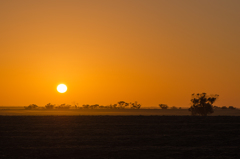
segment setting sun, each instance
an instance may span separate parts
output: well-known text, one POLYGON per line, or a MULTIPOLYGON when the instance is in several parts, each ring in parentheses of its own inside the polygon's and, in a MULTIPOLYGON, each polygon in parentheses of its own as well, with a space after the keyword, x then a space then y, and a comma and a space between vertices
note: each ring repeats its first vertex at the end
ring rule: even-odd
POLYGON ((67 90, 67 86, 64 84, 59 84, 57 87, 57 91, 60 93, 65 93, 67 90))

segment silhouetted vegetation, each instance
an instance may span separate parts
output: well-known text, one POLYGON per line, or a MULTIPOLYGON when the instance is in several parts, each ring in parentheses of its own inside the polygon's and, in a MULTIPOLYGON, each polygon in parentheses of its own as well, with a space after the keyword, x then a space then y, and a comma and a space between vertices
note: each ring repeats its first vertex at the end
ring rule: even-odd
MULTIPOLYGON (((115 104, 105 105, 107 106, 96 104, 93 105, 85 104, 81 106, 76 105, 76 104, 72 106, 67 104, 62 104, 57 106, 53 104, 49 103, 47 104, 43 107, 39 107, 35 104, 31 104, 28 106, 23 107, 27 110, 35 110, 33 109, 42 110, 46 109, 49 110, 55 110, 53 109, 60 110, 67 110, 71 108, 80 109, 138 109, 142 108, 140 103, 139 105, 137 101, 128 103, 124 101, 120 101, 115 104)), ((212 106, 212 105, 216 100, 218 96, 217 94, 215 95, 207 96, 205 92, 201 94, 192 94, 192 100, 191 98, 192 106, 187 110, 191 111, 192 115, 200 115, 205 116, 214 112, 214 109, 225 109, 236 110, 237 108, 232 106, 226 107, 228 106, 221 106, 223 107, 216 106, 212 106)), ((173 110, 182 109, 181 107, 172 106, 170 107, 166 104, 159 104, 159 107, 164 110, 169 109, 173 110)))
POLYGON ((122 109, 126 108, 125 107, 129 106, 129 103, 127 103, 124 101, 120 101, 117 103, 119 108, 122 109))
POLYGON ((179 109, 175 106, 171 106, 173 107, 170 107, 170 109, 179 109))
POLYGON ((236 108, 237 107, 229 106, 228 109, 230 109, 235 110, 236 108))
POLYGON ((31 104, 28 106, 23 107, 27 110, 37 109, 39 107, 35 104, 31 104))
POLYGON ((136 102, 134 103, 130 103, 131 107, 131 109, 140 109, 141 105, 136 102))
POLYGON ((168 109, 177 110, 178 109, 182 109, 180 106, 179 108, 175 106, 170 107, 166 104, 159 104, 159 106, 160 108, 165 110, 168 109))
POLYGON ((59 109, 64 109, 62 110, 68 109, 72 106, 70 105, 62 104, 54 108, 59 109))
POLYGON ((226 106, 222 106, 221 109, 227 109, 227 107, 226 106))
POLYGON ((206 93, 201 93, 203 94, 192 94, 192 100, 191 98, 192 105, 189 109, 189 112, 190 110, 193 116, 197 115, 206 116, 208 115, 206 114, 210 114, 214 112, 213 109, 213 103, 215 102, 219 95, 215 94, 216 95, 207 96, 206 93))
POLYGON ((93 105, 90 105, 89 108, 91 109, 95 109, 99 108, 99 105, 97 104, 93 105))
POLYGON ((87 105, 89 104, 83 105, 82 104, 82 108, 85 109, 124 109, 128 107, 131 109, 140 109, 141 105, 141 104, 136 103, 138 102, 130 103, 132 102, 128 103, 124 101, 120 101, 118 102, 116 103, 118 104, 113 104, 105 106, 101 105, 101 106, 97 104, 93 105, 87 105))
POLYGON ((49 104, 45 105, 45 108, 48 109, 54 109, 55 105, 52 105, 51 103, 47 103, 49 104))
POLYGON ((87 105, 82 105, 83 110, 84 109, 88 109, 89 107, 88 103, 87 105))
MULTIPOLYGON (((73 108, 78 109, 124 109, 128 107, 130 109, 140 109, 141 105, 136 102, 132 103, 131 102, 129 103, 123 101, 119 101, 119 102, 116 103, 118 104, 113 104, 105 106, 97 104, 92 105, 86 104, 82 105, 82 107, 78 107, 77 105, 74 105, 73 108)), ((69 109, 73 106, 70 105, 64 104, 62 104, 58 106, 56 106, 50 103, 46 104, 45 106, 45 110, 46 109, 50 110, 55 109, 69 109)), ((39 108, 38 106, 34 104, 32 104, 27 107, 23 107, 26 109, 31 110, 29 109, 34 109, 39 108)), ((42 108, 40 107, 42 109, 44 109, 44 108, 42 108)))
POLYGON ((221 107, 215 106, 213 106, 213 109, 221 109, 221 107))
POLYGON ((228 109, 233 110, 238 109, 236 107, 232 106, 226 107, 228 106, 223 106, 221 107, 217 106, 213 106, 213 109, 228 109))
POLYGON ((159 107, 162 109, 168 109, 168 105, 164 104, 159 104, 159 107))

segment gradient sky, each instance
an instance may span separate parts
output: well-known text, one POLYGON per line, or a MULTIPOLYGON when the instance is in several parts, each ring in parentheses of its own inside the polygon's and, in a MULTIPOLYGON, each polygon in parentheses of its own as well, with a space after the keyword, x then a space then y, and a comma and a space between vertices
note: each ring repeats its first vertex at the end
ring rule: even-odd
POLYGON ((215 105, 240 107, 240 18, 240 0, 234 0, 122 0, 11 0, 0 0, 0 106, 21 106, 28 105, 33 103, 42 106, 50 102, 54 104, 66 103, 71 104, 75 103, 84 104, 98 104, 102 105, 113 104, 121 100, 128 102, 138 101, 144 106, 157 106, 162 103, 171 106, 189 107, 192 93, 220 94, 219 98, 215 105), (63 94, 57 93, 56 86, 61 83, 68 85, 68 91, 63 94))

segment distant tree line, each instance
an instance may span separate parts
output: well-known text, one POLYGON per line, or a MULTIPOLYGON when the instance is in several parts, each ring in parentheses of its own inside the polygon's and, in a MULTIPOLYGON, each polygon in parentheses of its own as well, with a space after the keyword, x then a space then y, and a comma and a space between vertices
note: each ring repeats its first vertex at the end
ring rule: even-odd
POLYGON ((83 109, 123 109, 127 108, 134 109, 139 109, 141 108, 141 104, 138 104, 138 102, 131 103, 133 102, 128 103, 123 101, 119 101, 119 102, 115 104, 111 104, 106 106, 96 104, 94 105, 89 105, 87 104, 82 106, 83 109))
MULTIPOLYGON (((191 100, 191 106, 188 110, 190 111, 193 116, 199 115, 202 116, 208 116, 206 115, 211 114, 217 109, 227 109, 234 110, 238 108, 231 106, 228 107, 224 106, 221 107, 215 106, 213 106, 213 104, 218 99, 219 95, 217 94, 212 95, 208 95, 205 93, 199 93, 197 94, 192 94, 191 100)), ((169 109, 169 108, 169 106, 166 104, 159 104, 159 107, 162 109, 169 109)), ((178 108, 174 106, 170 107, 171 110, 172 109, 181 109, 181 107, 178 108)))
POLYGON ((225 106, 220 107, 218 106, 213 106, 213 109, 228 109, 233 110, 238 109, 236 107, 232 106, 227 106, 229 107, 225 106))
POLYGON ((183 109, 180 107, 178 108, 175 106, 170 107, 166 104, 159 104, 159 107, 162 109, 176 109, 174 110, 179 109, 183 109))
MULTIPOLYGON (((97 104, 92 105, 86 104, 87 105, 82 105, 82 108, 76 105, 72 106, 77 109, 126 109, 124 108, 133 109, 139 109, 141 108, 141 104, 138 104, 138 102, 131 103, 133 102, 128 103, 123 101, 120 101, 115 104, 112 104, 105 106, 97 104)), ((57 106, 50 103, 49 103, 45 105, 44 109, 51 110, 55 109, 62 110, 70 109, 72 107, 71 105, 63 104, 57 106)), ((40 109, 36 104, 31 104, 28 106, 23 107, 27 110, 40 109)), ((43 109, 42 107, 41 109, 43 109)))
MULTIPOLYGON (((49 110, 52 109, 68 109, 72 106, 71 105, 63 104, 57 106, 50 103, 49 103, 47 104, 46 104, 44 108, 49 110)), ((28 106, 23 107, 27 110, 40 109, 44 109, 39 107, 35 104, 31 104, 28 106)))
MULTIPOLYGON (((219 107, 217 106, 213 106, 213 105, 218 98, 220 96, 216 94, 212 95, 208 95, 205 93, 198 94, 200 93, 197 94, 192 94, 191 100, 191 107, 188 109, 191 113, 194 116, 198 115, 203 116, 208 116, 206 115, 211 114, 217 109, 227 109, 234 110, 238 108, 231 106, 228 107, 226 106, 219 107)), ((74 105, 75 109, 127 109, 140 109, 142 105, 137 103, 139 102, 133 102, 128 103, 124 101, 120 101, 115 104, 112 104, 105 106, 97 104, 92 105, 86 104, 85 104, 80 107, 78 105, 74 105)), ((53 110, 53 109, 64 110, 69 109, 72 107, 71 105, 63 104, 57 106, 50 103, 49 103, 45 105, 44 109, 53 110)), ((159 107, 164 110, 169 109, 181 109, 181 107, 178 108, 175 106, 170 107, 166 104, 159 104, 159 107)), ((24 108, 27 110, 38 109, 43 109, 43 108, 38 107, 36 104, 32 104, 24 108)))
POLYGON ((35 104, 31 104, 28 106, 23 107, 28 110, 35 109, 37 109, 39 107, 35 104))

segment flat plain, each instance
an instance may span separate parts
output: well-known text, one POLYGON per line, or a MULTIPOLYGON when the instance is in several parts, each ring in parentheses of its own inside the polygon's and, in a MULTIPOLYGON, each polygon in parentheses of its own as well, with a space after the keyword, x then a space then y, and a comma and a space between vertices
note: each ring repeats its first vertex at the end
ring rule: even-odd
MULTIPOLYGON (((15 107, 11 109, 8 108, 4 109, 0 107, 0 115, 17 116, 36 116, 57 115, 64 115, 73 116, 78 115, 76 116, 83 115, 95 115, 93 116, 100 115, 107 115, 116 116, 120 115, 121 116, 137 115, 142 115, 146 116, 155 115, 180 116, 184 116, 191 115, 190 111, 187 110, 189 109, 165 109, 167 110, 161 109, 75 109, 59 110, 55 109, 51 110, 44 109, 26 110, 22 108, 17 108, 15 107)), ((228 109, 218 109, 213 111, 215 112, 209 116, 240 116, 240 110, 238 109, 234 110, 228 109)))
POLYGON ((79 158, 240 158, 239 146, 240 146, 240 116, 210 116, 206 117, 180 116, 0 116, 0 158, 79 158))

